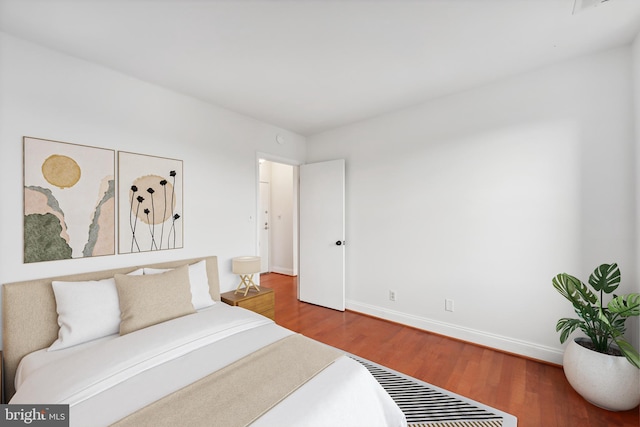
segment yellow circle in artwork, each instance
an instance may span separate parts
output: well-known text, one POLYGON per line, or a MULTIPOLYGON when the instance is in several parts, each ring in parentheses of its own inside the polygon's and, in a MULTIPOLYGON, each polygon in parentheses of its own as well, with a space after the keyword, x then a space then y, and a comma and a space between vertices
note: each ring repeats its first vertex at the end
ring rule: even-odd
POLYGON ((44 177, 49 183, 62 189, 72 187, 79 181, 81 174, 81 169, 74 159, 66 156, 54 154, 48 157, 44 162, 42 166, 42 172, 44 177))

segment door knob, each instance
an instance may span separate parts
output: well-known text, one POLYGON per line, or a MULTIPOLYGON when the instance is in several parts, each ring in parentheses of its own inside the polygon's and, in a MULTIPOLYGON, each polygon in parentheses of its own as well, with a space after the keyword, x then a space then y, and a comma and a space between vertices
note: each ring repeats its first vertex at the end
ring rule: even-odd
POLYGON ((338 240, 335 244, 338 246, 340 246, 346 243, 343 241, 338 240))

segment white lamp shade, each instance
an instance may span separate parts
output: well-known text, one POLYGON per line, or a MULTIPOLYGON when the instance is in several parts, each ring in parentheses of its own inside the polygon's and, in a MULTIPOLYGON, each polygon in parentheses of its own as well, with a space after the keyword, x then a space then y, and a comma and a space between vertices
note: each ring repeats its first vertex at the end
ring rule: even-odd
POLYGON ((242 275, 249 274, 259 273, 261 269, 261 260, 259 256, 244 256, 240 257, 232 258, 232 271, 234 274, 238 274, 242 275))

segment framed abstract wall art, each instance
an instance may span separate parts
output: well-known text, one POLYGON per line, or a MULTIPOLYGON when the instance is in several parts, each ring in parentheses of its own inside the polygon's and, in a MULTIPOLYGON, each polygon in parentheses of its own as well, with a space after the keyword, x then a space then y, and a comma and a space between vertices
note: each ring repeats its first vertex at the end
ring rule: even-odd
POLYGON ((119 151, 118 159, 119 240, 119 254, 183 248, 183 162, 179 160, 119 151))
POLYGON ((24 227, 24 262, 28 263, 115 254, 115 151, 106 149, 29 137, 23 137, 24 227))

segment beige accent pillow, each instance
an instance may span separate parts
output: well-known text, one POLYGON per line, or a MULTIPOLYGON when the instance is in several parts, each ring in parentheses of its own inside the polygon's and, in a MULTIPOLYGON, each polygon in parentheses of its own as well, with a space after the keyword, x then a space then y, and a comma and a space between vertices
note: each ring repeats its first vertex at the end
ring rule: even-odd
POLYGON ((191 300, 188 265, 183 266, 161 274, 137 276, 130 276, 119 274, 114 276, 118 293, 121 316, 120 329, 120 335, 124 335, 140 329, 195 312, 191 300))
MULTIPOLYGON (((188 265, 190 286, 192 297, 192 303, 195 309, 197 310, 211 306, 215 303, 211 297, 206 266, 206 260, 201 260, 203 261, 188 265)), ((143 269, 145 275, 163 273, 172 269, 159 269, 146 267, 143 269)))

